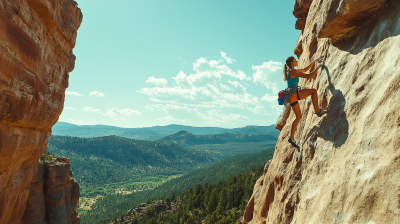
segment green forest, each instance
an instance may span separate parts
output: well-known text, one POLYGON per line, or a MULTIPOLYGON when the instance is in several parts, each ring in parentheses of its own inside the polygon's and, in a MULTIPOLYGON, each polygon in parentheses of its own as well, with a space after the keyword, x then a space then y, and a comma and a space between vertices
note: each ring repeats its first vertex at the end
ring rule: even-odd
POLYGON ((80 183, 80 202, 77 210, 80 215, 82 223, 104 223, 109 221, 115 216, 119 217, 123 212, 153 198, 161 199, 175 192, 180 193, 200 185, 217 183, 234 175, 238 175, 247 171, 255 164, 260 164, 273 157, 276 140, 273 136, 261 134, 228 134, 194 135, 184 130, 162 139, 155 141, 138 140, 115 136, 108 136, 92 138, 87 138, 64 136, 50 136, 48 143, 47 153, 69 158, 74 177, 80 183))
MULTIPOLYGON (((194 170, 233 155, 259 151, 267 148, 274 147, 276 140, 267 140, 264 135, 257 134, 253 135, 231 134, 201 135, 194 135, 196 138, 205 139, 215 138, 224 140, 225 144, 204 144, 187 146, 163 139, 155 141, 136 140, 117 136, 109 136, 93 138, 85 138, 65 136, 53 136, 49 138, 47 150, 50 153, 69 158, 74 177, 79 182, 81 189, 81 198, 103 196, 120 192, 128 194, 154 188, 161 184, 194 170), (235 142, 237 139, 257 142, 235 142)), ((191 133, 185 132, 188 142, 193 137, 191 133)), ((184 132, 178 132, 172 136, 177 136, 184 132)), ((180 139, 185 140, 181 135, 180 139)), ((204 143, 209 143, 206 139, 204 143)))
POLYGON ((181 175, 189 171, 206 165, 218 160, 213 154, 200 150, 190 149, 175 143, 166 141, 158 141, 154 142, 142 140, 137 140, 114 136, 109 136, 93 138, 86 138, 63 136, 52 136, 49 138, 47 152, 61 156, 69 157, 74 177, 79 183, 85 193, 85 189, 103 188, 111 184, 127 182, 144 182, 150 176, 163 180, 171 176, 181 175))
POLYGON ((195 135, 189 132, 185 131, 180 131, 174 134, 165 137, 161 140, 172 141, 184 145, 191 145, 214 144, 224 144, 228 142, 232 142, 236 143, 241 142, 254 142, 277 141, 277 136, 268 134, 237 134, 225 133, 221 134, 199 135, 195 135))
MULTIPOLYGON (((257 180, 263 173, 264 163, 252 167, 252 169, 242 174, 233 176, 226 180, 211 184, 197 184, 192 188, 184 192, 181 191, 178 196, 175 192, 166 198, 162 198, 161 203, 169 203, 181 200, 182 202, 176 212, 166 213, 164 210, 156 211, 154 207, 148 206, 145 214, 141 217, 135 212, 132 214, 123 213, 119 219, 115 216, 112 223, 153 224, 199 224, 206 219, 208 224, 224 224, 241 223, 240 219, 243 215, 246 206, 252 194, 254 186, 257 180)), ((152 200, 146 203, 154 203, 154 198, 152 200)))
MULTIPOLYGON (((97 200, 90 210, 77 210, 81 218, 81 223, 86 224, 110 222, 114 217, 119 217, 125 212, 132 208, 135 208, 138 204, 146 202, 152 199, 158 200, 169 197, 174 193, 181 196, 181 192, 191 191, 189 188, 196 189, 198 185, 202 185, 203 193, 207 192, 209 186, 217 187, 214 193, 217 192, 221 193, 218 189, 226 188, 220 183, 225 183, 225 181, 233 178, 238 175, 248 172, 252 167, 259 166, 256 170, 254 167, 251 173, 261 169, 262 164, 273 157, 274 148, 270 148, 259 152, 233 156, 196 170, 190 172, 156 187, 156 188, 127 195, 119 194, 111 194, 97 200)), ((235 185, 239 193, 240 185, 244 191, 240 190, 243 195, 238 199, 236 204, 231 204, 231 208, 227 210, 227 214, 234 209, 237 211, 241 210, 251 195, 254 186, 254 182, 260 175, 252 174, 250 180, 248 176, 239 180, 239 184, 235 185)), ((218 218, 220 214, 214 217, 218 218)), ((231 218, 236 218, 236 216, 231 218)))

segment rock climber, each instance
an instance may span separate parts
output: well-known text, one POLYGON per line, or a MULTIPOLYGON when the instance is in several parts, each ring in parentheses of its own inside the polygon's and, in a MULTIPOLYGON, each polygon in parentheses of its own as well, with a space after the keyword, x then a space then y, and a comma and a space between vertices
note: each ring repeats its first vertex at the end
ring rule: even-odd
POLYGON ((316 89, 301 89, 298 85, 299 81, 299 77, 307 79, 311 79, 317 74, 318 68, 323 67, 322 63, 320 63, 315 67, 315 63, 323 59, 319 57, 313 61, 310 65, 303 69, 294 69, 298 64, 297 60, 291 56, 286 59, 286 63, 284 67, 283 74, 284 72, 283 80, 288 82, 288 89, 286 89, 288 101, 290 104, 297 118, 293 121, 291 129, 291 133, 288 140, 294 147, 299 148, 294 139, 294 135, 298 124, 302 117, 301 111, 299 106, 298 101, 306 98, 311 95, 313 106, 316 113, 319 117, 328 112, 322 108, 318 108, 318 97, 316 89), (315 70, 308 74, 304 73, 311 70, 313 69, 315 70))

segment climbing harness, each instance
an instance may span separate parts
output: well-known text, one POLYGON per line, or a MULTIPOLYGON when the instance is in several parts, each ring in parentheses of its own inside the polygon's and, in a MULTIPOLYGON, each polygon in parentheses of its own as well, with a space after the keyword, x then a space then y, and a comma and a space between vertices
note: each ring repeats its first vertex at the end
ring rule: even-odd
POLYGON ((298 93, 301 89, 302 88, 298 86, 294 86, 292 87, 286 88, 286 89, 279 92, 278 95, 278 104, 281 105, 285 105, 288 103, 292 106, 296 105, 300 99, 300 97, 298 93), (294 102, 289 99, 295 94, 297 94, 298 99, 299 100, 294 102))

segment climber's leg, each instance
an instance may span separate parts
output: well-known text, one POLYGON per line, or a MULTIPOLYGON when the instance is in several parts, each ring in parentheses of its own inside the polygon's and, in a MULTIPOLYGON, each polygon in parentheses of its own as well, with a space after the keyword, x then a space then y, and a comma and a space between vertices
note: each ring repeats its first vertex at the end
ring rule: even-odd
MULTIPOLYGON (((305 90, 301 90, 298 92, 301 99, 304 99, 311 95, 312 99, 313 106, 316 113, 320 113, 320 109, 318 105, 318 97, 316 89, 303 89, 305 90)), ((294 94, 293 97, 295 96, 294 94)), ((296 97, 297 99, 297 96, 296 97)))
POLYGON ((302 117, 300 107, 298 103, 296 105, 292 106, 292 110, 293 110, 296 116, 296 119, 293 121, 291 129, 291 132, 290 136, 293 141, 294 139, 294 135, 296 131, 297 127, 298 124, 302 117))

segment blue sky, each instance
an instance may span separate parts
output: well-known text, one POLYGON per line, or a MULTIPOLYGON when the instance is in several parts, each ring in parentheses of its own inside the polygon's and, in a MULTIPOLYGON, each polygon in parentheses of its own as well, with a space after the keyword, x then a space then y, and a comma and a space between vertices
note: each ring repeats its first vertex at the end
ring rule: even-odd
POLYGON ((292 13, 294 1, 212 1, 120 0, 111 2, 100 0, 77 0, 84 16, 82 25, 78 31, 77 43, 73 53, 77 56, 75 70, 71 72, 63 112, 58 120, 81 125, 91 125, 100 124, 124 127, 146 127, 158 125, 178 124, 196 126, 212 126, 230 128, 252 125, 274 125, 281 110, 275 98, 276 92, 286 87, 282 79, 282 67, 286 57, 291 56, 300 31, 294 29, 295 19, 292 13))

